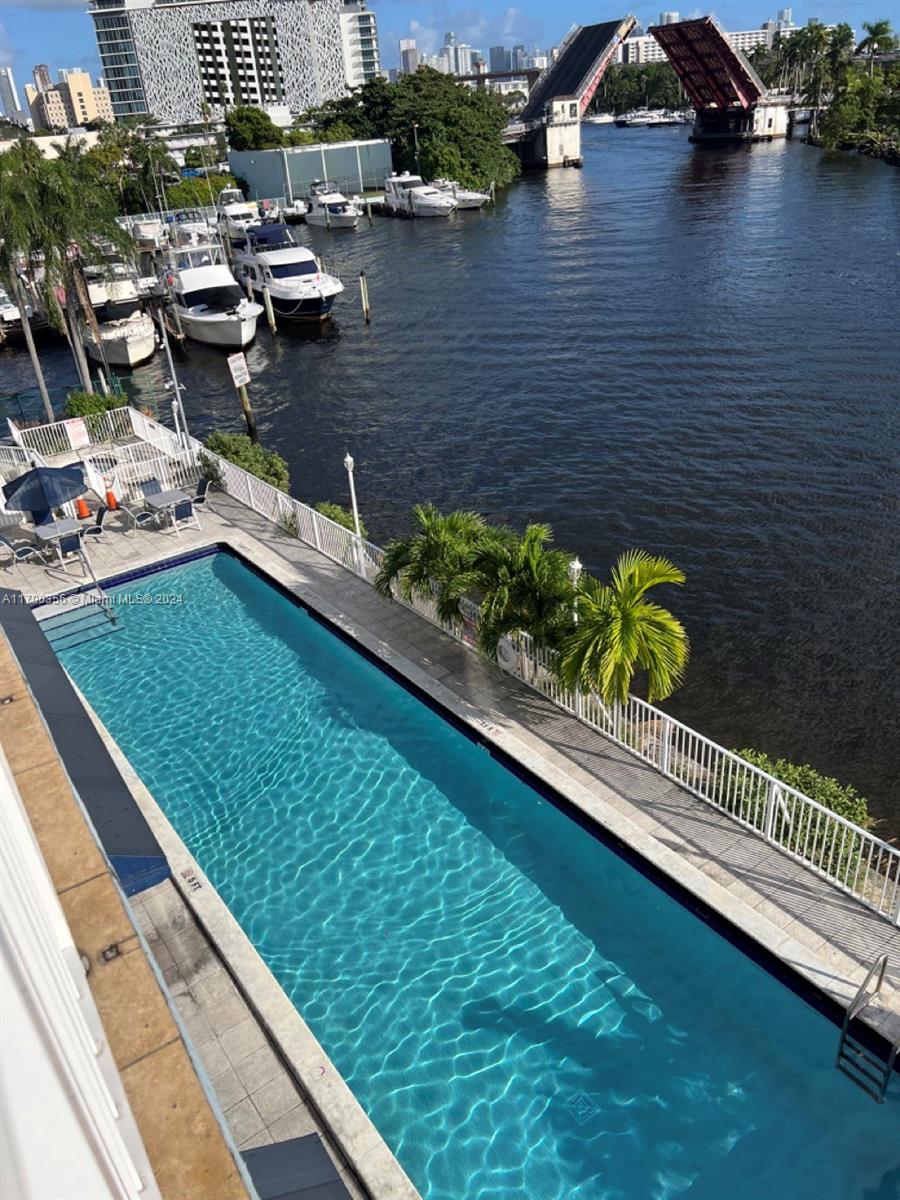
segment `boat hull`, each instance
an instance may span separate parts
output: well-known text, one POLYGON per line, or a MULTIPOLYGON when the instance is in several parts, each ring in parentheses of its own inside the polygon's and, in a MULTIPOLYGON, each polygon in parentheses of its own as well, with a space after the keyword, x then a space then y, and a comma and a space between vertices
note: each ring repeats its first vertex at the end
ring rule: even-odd
POLYGON ((105 361, 110 365, 124 367, 135 367, 150 360, 156 349, 156 333, 152 318, 143 313, 130 318, 112 323, 104 323, 99 325, 102 347, 98 347, 90 334, 86 333, 84 343, 88 356, 95 361, 105 361))
POLYGON ((307 225, 331 228, 357 228, 360 219, 359 214, 329 214, 327 220, 324 213, 309 211, 304 218, 307 225))
POLYGON ((256 333, 258 314, 243 317, 229 314, 198 316, 180 308, 178 313, 184 333, 193 340, 206 344, 226 348, 243 348, 252 342, 256 333))
POLYGON ((463 198, 456 196, 456 207, 460 210, 471 210, 480 209, 487 201, 490 197, 484 196, 485 197, 463 198))
MULTIPOLYGON (((299 299, 270 296, 274 312, 279 319, 301 322, 322 322, 330 319, 336 295, 299 299)), ((263 304, 264 300, 262 292, 254 289, 254 298, 263 304)))

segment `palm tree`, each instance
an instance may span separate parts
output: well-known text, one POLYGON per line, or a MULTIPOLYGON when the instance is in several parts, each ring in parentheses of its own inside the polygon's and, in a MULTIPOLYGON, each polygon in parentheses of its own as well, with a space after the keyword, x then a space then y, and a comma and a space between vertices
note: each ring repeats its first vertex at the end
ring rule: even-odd
POLYGON ((42 161, 39 150, 27 139, 23 138, 6 153, 0 157, 0 279, 6 286, 18 310, 24 336, 47 420, 53 422, 55 417, 34 340, 28 313, 27 300, 20 275, 21 263, 28 264, 36 250, 36 233, 41 217, 37 204, 35 180, 42 161))
POLYGON ((895 41, 889 20, 879 20, 874 22, 864 22, 863 27, 867 36, 857 45, 855 53, 867 55, 869 60, 869 76, 873 75, 874 59, 877 53, 892 49, 895 41))
POLYGON ((645 598, 649 589, 664 584, 683 584, 685 574, 668 560, 637 549, 622 553, 612 571, 609 585, 584 575, 577 600, 578 622, 559 647, 556 668, 561 683, 573 692, 598 693, 604 704, 626 703, 635 671, 639 668, 647 671, 649 702, 668 697, 680 683, 689 655, 689 642, 683 626, 670 612, 645 598))
POLYGON ((404 598, 410 600, 416 595, 435 600, 440 620, 448 622, 460 618, 460 599, 475 588, 476 578, 474 570, 476 551, 487 527, 483 517, 474 512, 460 511, 443 514, 430 503, 413 508, 413 517, 418 527, 408 538, 393 542, 386 548, 381 568, 375 580, 375 587, 383 595, 390 597, 392 583, 397 583, 404 598))
POLYGON ((827 54, 830 74, 834 91, 838 91, 844 85, 849 62, 854 50, 855 40, 852 28, 847 23, 841 22, 832 29, 830 34, 827 54))
POLYGON ((479 644, 485 654, 496 660, 500 640, 507 635, 524 632, 531 636, 536 646, 554 648, 572 626, 575 594, 569 574, 570 556, 562 551, 548 548, 553 536, 550 527, 544 524, 529 524, 520 538, 510 529, 490 530, 482 539, 477 549, 474 568, 477 589, 481 596, 478 632, 479 644))

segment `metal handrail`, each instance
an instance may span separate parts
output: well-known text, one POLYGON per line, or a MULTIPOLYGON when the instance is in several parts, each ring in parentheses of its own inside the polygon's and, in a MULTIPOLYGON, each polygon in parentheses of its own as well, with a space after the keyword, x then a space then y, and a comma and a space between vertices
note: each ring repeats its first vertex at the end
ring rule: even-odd
POLYGON ((883 953, 873 963, 846 1012, 842 1028, 842 1039, 846 1033, 851 1021, 878 996, 882 987, 889 957, 887 953, 883 953), (866 997, 866 990, 871 979, 877 972, 877 981, 871 995, 866 997))

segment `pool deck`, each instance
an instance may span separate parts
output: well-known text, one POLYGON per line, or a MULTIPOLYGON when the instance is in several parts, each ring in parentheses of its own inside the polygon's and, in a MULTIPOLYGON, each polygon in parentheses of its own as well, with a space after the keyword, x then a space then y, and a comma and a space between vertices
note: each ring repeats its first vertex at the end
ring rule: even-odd
MULTIPOLYGON (((113 522, 102 542, 91 546, 91 561, 100 580, 218 542, 229 544, 308 604, 517 761, 789 967, 845 1007, 879 953, 889 953, 888 978, 880 998, 866 1009, 863 1019, 892 1043, 900 1039, 900 929, 580 722, 401 605, 381 598, 369 585, 228 496, 216 493, 199 531, 126 533, 113 522)), ((85 583, 79 572, 28 566, 0 571, 0 582, 33 598, 85 583)))

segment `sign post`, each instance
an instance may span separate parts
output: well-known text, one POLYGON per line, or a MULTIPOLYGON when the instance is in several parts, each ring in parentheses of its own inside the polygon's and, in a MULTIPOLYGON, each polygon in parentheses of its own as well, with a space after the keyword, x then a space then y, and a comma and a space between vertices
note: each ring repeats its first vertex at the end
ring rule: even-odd
POLYGON ((227 361, 232 378, 239 395, 249 437, 253 443, 258 443, 258 435, 254 416, 247 390, 247 385, 251 378, 244 354, 241 352, 228 356, 227 361))

